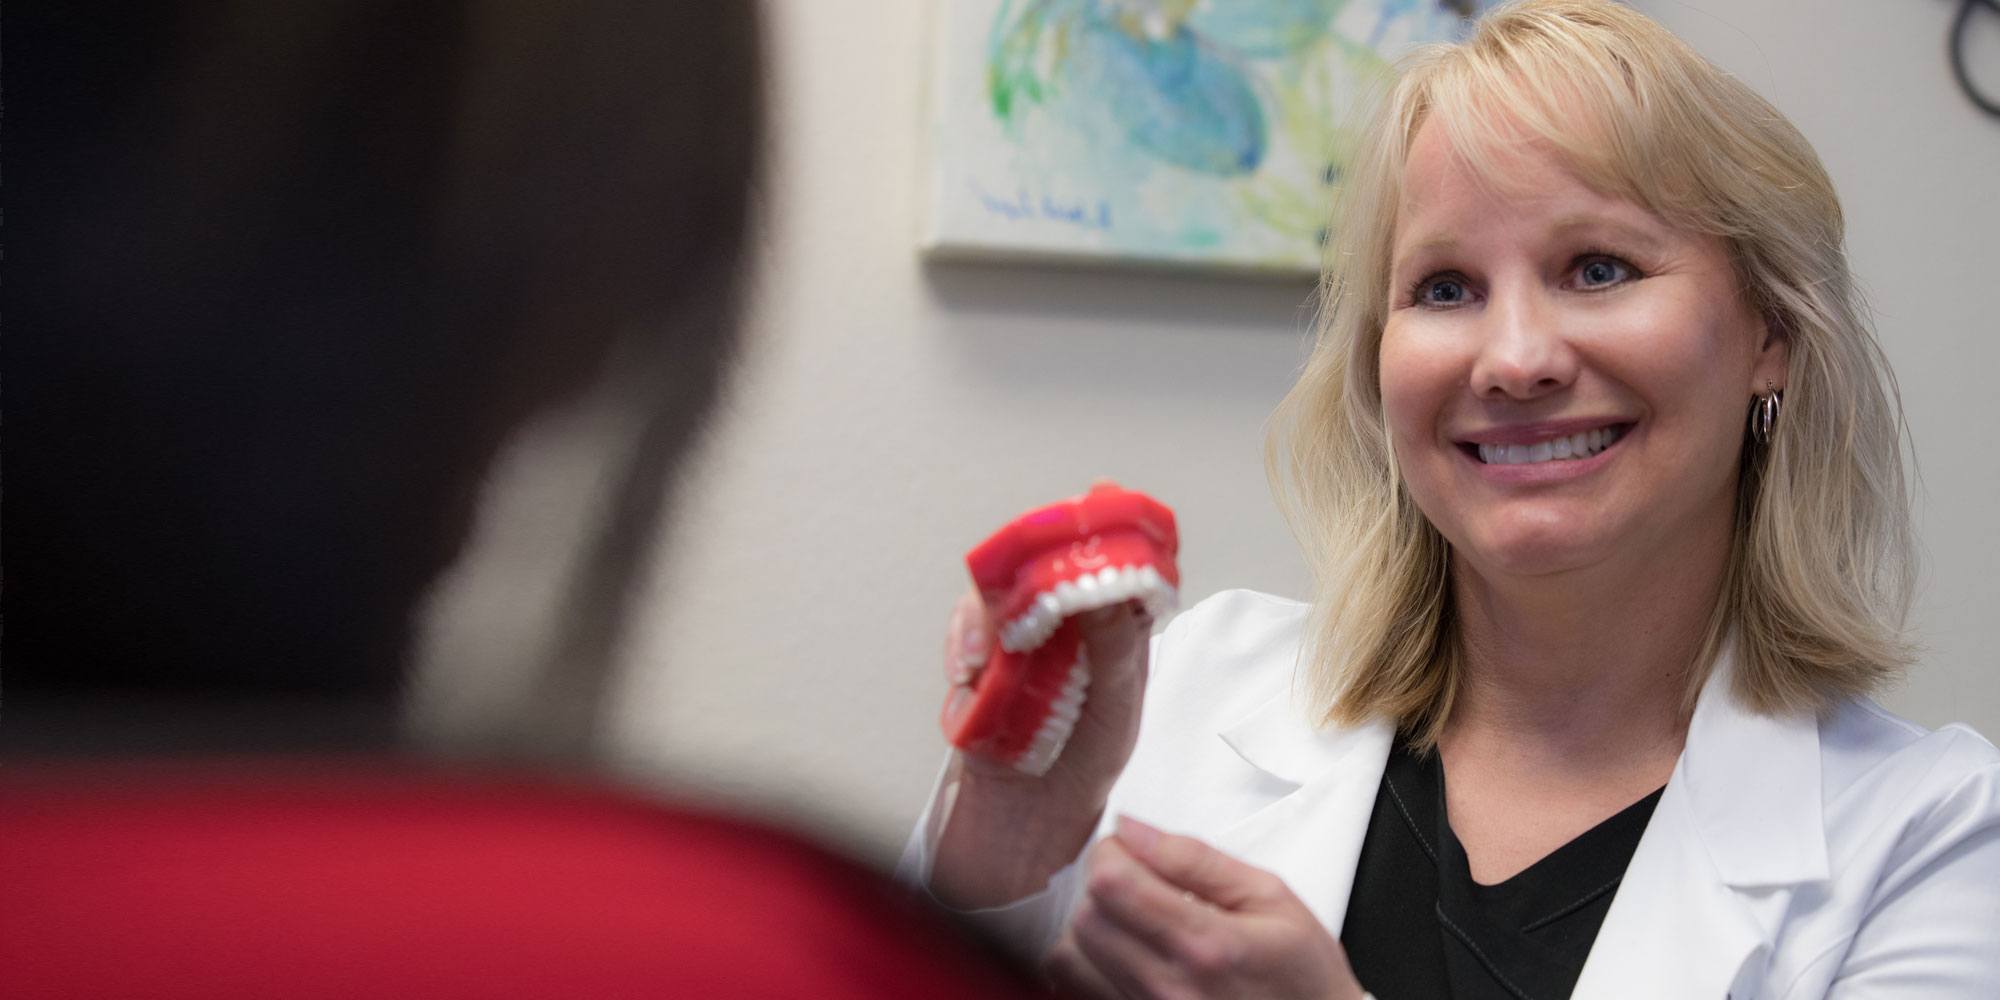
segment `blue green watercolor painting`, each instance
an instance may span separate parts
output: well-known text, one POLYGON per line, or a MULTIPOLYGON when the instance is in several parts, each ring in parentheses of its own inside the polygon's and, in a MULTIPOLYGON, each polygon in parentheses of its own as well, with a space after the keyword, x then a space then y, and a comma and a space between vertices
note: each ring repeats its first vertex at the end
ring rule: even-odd
POLYGON ((922 244, 939 256, 1069 257, 1309 273, 1320 265, 1330 206, 1361 121, 1357 103, 1378 95, 1398 55, 1419 43, 1460 37, 1486 0, 938 0, 932 85, 930 191, 922 244))

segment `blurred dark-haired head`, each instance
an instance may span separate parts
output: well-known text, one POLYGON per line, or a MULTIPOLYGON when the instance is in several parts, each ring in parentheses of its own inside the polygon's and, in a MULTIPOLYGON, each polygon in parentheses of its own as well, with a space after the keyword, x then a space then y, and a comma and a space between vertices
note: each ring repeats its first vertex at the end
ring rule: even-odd
POLYGON ((5 42, 8 222, 4 364, 4 698, 0 742, 88 745, 96 721, 131 739, 150 723, 114 724, 132 706, 181 720, 229 703, 320 705, 317 714, 259 716, 301 740, 368 741, 389 733, 418 599, 461 548, 484 471, 509 433, 537 410, 599 385, 612 358, 639 414, 635 459, 609 476, 611 515, 586 557, 565 657, 584 664, 605 650, 670 471, 710 406, 734 340, 731 314, 759 133, 756 18, 748 3, 583 2, 161 4, 112 14, 72 3, 12 5, 5 42))

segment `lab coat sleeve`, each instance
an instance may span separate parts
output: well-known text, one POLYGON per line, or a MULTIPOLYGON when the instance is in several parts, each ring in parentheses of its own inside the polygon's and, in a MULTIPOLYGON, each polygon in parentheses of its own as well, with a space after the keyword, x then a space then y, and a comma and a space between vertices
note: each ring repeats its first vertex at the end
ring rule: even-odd
POLYGON ((1915 816, 1899 841, 1898 856, 1875 888, 1867 914, 1847 948, 1834 948, 1819 960, 1839 966, 1825 995, 1830 1000, 1907 997, 1974 1000, 2000 997, 2000 760, 1995 760, 1993 747, 1968 731, 1961 736, 1963 748, 1986 759, 1960 780, 1930 808, 1915 816))
POLYGON ((952 907, 930 895, 929 888, 936 848, 957 792, 956 782, 949 779, 951 761, 949 755, 940 770, 927 806, 909 838, 895 872, 897 880, 920 890, 938 906, 955 914, 1022 955, 1039 962, 1053 949, 1076 903, 1083 882, 1081 857, 1056 872, 1041 891, 1003 906, 968 910, 952 907))
MULTIPOLYGON (((1108 833, 1115 820, 1115 811, 1107 809, 1079 857, 1055 873, 1042 891, 1004 906, 967 911, 949 907, 932 897, 933 901, 1037 962, 1046 957, 1057 943, 1081 895, 1084 878, 1082 858, 1087 854, 1089 845, 1108 833)), ((907 842, 896 869, 896 879, 928 894, 935 854, 957 792, 956 782, 949 780, 951 759, 947 755, 923 812, 907 842)), ((1150 662, 1155 665, 1155 682, 1163 654, 1164 634, 1155 634, 1150 641, 1150 662)), ((1150 685, 1146 696, 1149 704, 1156 694, 1157 683, 1150 685)), ((1189 616, 1182 615, 1174 624, 1178 625, 1189 616)))

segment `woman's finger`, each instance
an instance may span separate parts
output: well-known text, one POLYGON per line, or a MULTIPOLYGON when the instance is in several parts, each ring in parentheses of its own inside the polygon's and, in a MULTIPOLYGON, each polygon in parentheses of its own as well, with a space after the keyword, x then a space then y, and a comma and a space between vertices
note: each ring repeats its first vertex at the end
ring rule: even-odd
POLYGON ((1166 833, 1128 816, 1119 816, 1114 835, 1130 855, 1169 884, 1226 909, 1239 910, 1286 897, 1290 892, 1277 876, 1237 860, 1195 838, 1166 833))
POLYGON ((958 687, 969 686, 976 678, 990 653, 991 639, 985 607, 976 591, 969 589, 959 597, 952 611, 946 633, 943 666, 948 686, 958 687))
POLYGON ((1150 642, 1151 620, 1137 601, 1129 601, 1083 613, 1077 618, 1080 634, 1093 670, 1093 686, 1110 684, 1144 686, 1150 642))
POLYGON ((1065 933, 1044 961, 1043 969, 1050 982, 1064 994, 1101 1000, 1119 1000, 1121 991, 1112 984, 1079 949, 1072 933, 1065 933))
POLYGON ((1220 912, 1205 899, 1168 882, 1132 855, 1116 837, 1103 839, 1091 848, 1085 891, 1101 915, 1161 954, 1176 955, 1189 951, 1218 918, 1220 912))
POLYGON ((1070 936, 1081 955, 1089 961, 1091 968, 1121 996, 1131 998, 1151 998, 1171 995, 1185 983, 1185 976, 1172 958, 1161 953, 1108 917, 1087 898, 1079 906, 1070 928, 1070 936))

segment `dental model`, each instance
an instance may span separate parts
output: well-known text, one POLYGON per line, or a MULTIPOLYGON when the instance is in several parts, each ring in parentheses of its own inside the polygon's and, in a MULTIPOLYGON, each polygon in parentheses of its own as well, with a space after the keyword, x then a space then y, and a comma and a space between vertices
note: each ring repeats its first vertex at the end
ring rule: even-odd
POLYGON ((1079 718, 1091 673, 1076 616, 1136 599, 1155 618, 1174 608, 1178 597, 1177 531, 1172 510, 1144 495, 1102 481, 1085 494, 1039 508, 1017 518, 967 554, 966 562, 997 636, 984 665, 952 688, 940 721, 949 742, 963 750, 1001 760, 1030 775, 1043 775, 1054 763, 1079 718))

